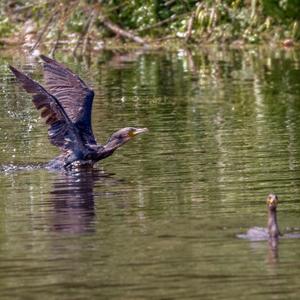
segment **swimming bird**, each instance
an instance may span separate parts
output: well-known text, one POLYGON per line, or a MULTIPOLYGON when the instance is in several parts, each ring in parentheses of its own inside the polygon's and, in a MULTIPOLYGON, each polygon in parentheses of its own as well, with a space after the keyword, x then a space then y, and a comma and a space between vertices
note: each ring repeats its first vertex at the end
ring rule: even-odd
POLYGON ((251 241, 255 241, 268 240, 273 249, 276 246, 279 239, 299 239, 300 237, 299 228, 293 227, 289 228, 289 232, 286 232, 283 234, 280 232, 279 227, 277 220, 277 208, 279 200, 277 195, 271 192, 267 197, 267 201, 266 199, 268 213, 267 228, 257 227, 250 228, 245 234, 238 234, 237 237, 239 238, 246 239, 251 241))
POLYGON ((37 82, 12 66, 8 66, 15 76, 17 80, 27 92, 33 95, 32 100, 35 106, 40 112, 41 117, 45 119, 45 122, 48 126, 48 135, 50 142, 61 150, 61 155, 50 161, 47 167, 57 169, 72 169, 91 168, 97 162, 113 154, 113 152, 134 137, 147 131, 147 128, 126 127, 119 130, 111 135, 106 144, 102 145, 97 143, 92 130, 91 121, 91 117, 94 92, 80 77, 62 64, 41 54, 40 58, 44 61, 43 68, 43 73, 46 86, 45 88, 37 82))
POLYGON ((278 198, 276 194, 270 193, 267 197, 266 201, 267 205, 268 215, 267 228, 255 227, 249 229, 246 234, 239 234, 238 237, 241 238, 248 239, 254 241, 273 239, 277 239, 281 235, 280 232, 277 220, 277 212, 278 198))
POLYGON ((267 225, 269 237, 272 238, 277 238, 281 235, 277 221, 277 212, 278 198, 276 194, 271 193, 271 194, 268 195, 266 203, 267 203, 268 215, 268 221, 267 225))

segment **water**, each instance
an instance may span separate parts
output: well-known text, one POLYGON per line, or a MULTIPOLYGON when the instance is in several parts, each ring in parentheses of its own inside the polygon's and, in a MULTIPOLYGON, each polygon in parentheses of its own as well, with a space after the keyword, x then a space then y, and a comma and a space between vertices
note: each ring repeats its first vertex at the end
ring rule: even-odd
POLYGON ((122 127, 131 126, 148 127, 150 131, 127 144, 97 166, 96 171, 83 174, 67 174, 48 171, 39 167, 58 154, 57 149, 49 145, 45 128, 26 93, 16 85, 7 67, 7 62, 20 67, 36 79, 41 80, 41 66, 36 60, 17 53, 4 53, 0 59, 0 166, 0 299, 270 299, 299 299, 300 239, 283 239, 275 250, 267 241, 255 242, 238 239, 237 235, 254 226, 264 227, 266 223, 265 198, 270 191, 279 195, 278 217, 281 231, 294 232, 300 229, 300 130, 300 52, 296 50, 229 50, 209 49, 196 52, 187 51, 147 53, 101 53, 93 58, 77 61, 65 55, 56 57, 78 73, 92 86, 96 93, 93 115, 93 130, 99 142, 105 142, 111 133, 122 127))

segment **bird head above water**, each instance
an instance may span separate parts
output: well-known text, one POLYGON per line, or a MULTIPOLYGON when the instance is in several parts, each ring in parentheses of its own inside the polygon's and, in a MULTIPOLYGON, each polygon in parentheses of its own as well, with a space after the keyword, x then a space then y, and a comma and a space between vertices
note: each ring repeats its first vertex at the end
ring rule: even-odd
POLYGON ((278 205, 278 198, 276 194, 272 193, 271 193, 267 196, 267 200, 266 201, 268 209, 272 210, 276 210, 276 209, 278 205))
POLYGON ((109 147, 119 147, 121 146, 138 135, 142 133, 144 133, 148 131, 148 130, 149 129, 145 128, 125 127, 112 134, 108 141, 106 145, 109 145, 109 147))
POLYGON ((268 213, 268 229, 269 237, 272 238, 278 238, 280 234, 279 227, 277 221, 277 215, 276 210, 278 203, 278 198, 276 194, 272 193, 270 193, 267 198, 266 203, 267 201, 268 213))
POLYGON ((284 238, 295 238, 299 239, 300 235, 298 232, 294 233, 287 233, 283 235, 281 234, 277 220, 277 208, 279 200, 277 195, 271 192, 267 197, 266 201, 267 205, 268 215, 267 224, 267 228, 253 227, 248 230, 246 234, 239 234, 237 235, 239 238, 251 240, 252 241, 269 240, 270 244, 272 248, 277 247, 278 240, 280 236, 284 238))
POLYGON ((280 235, 279 227, 277 221, 277 213, 276 209, 278 204, 278 198, 276 194, 272 193, 270 193, 267 197, 266 201, 267 205, 268 215, 267 224, 267 228, 258 227, 256 226, 249 229, 246 234, 240 234, 237 236, 244 239, 248 239, 252 241, 267 240, 273 239, 277 239, 280 235))

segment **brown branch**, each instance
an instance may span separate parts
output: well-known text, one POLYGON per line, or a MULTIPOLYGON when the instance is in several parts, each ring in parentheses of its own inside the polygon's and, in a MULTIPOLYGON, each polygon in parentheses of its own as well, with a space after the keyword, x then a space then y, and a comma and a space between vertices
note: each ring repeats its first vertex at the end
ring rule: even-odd
POLYGON ((163 25, 167 24, 175 20, 186 17, 189 13, 188 12, 177 15, 173 15, 166 19, 158 22, 154 24, 137 30, 137 32, 141 32, 150 30, 155 28, 160 27, 163 25))
POLYGON ((59 40, 60 40, 62 34, 62 30, 60 29, 59 28, 57 32, 57 36, 54 46, 52 48, 50 53, 50 57, 54 57, 54 56, 59 44, 59 40))
POLYGON ((79 47, 84 37, 85 37, 89 30, 91 26, 90 26, 93 21, 94 24, 94 19, 96 14, 95 10, 92 10, 88 17, 88 18, 85 24, 84 28, 81 33, 76 44, 74 50, 73 48, 73 53, 76 57, 77 50, 79 47))
POLYGON ((50 17, 43 28, 38 37, 35 43, 30 50, 30 52, 33 52, 35 49, 40 43, 45 33, 48 32, 49 28, 49 27, 54 20, 54 19, 56 16, 58 12, 56 9, 53 14, 50 17))
POLYGON ((181 16, 176 15, 172 15, 172 16, 166 19, 156 23, 152 25, 150 25, 148 26, 137 30, 137 32, 141 32, 153 29, 158 27, 162 27, 161 26, 166 24, 179 18, 181 16))
POLYGON ((175 35, 177 34, 173 35, 175 34, 171 35, 170 35, 155 39, 154 42, 159 42, 172 39, 177 39, 179 38, 175 35))
POLYGON ((33 8, 33 5, 32 4, 28 4, 26 5, 25 5, 21 7, 17 7, 14 9, 14 13, 23 13, 25 11, 33 8))
POLYGON ((93 26, 97 18, 98 14, 96 13, 94 13, 89 24, 86 34, 84 38, 82 52, 85 53, 89 44, 90 44, 90 32, 92 27, 93 29, 93 26))
POLYGON ((75 8, 78 6, 79 2, 73 2, 75 3, 70 3, 72 4, 68 6, 64 6, 62 12, 61 10, 60 18, 58 23, 57 34, 56 40, 51 50, 50 55, 52 57, 54 57, 56 51, 59 45, 59 42, 63 33, 65 26, 65 25, 75 8))
POLYGON ((129 31, 127 31, 121 28, 117 25, 112 22, 107 18, 101 14, 99 14, 99 19, 102 24, 108 29, 117 35, 118 35, 133 41, 139 44, 145 45, 146 46, 147 44, 142 38, 129 31))
POLYGON ((194 11, 188 21, 186 34, 185 39, 186 42, 188 42, 191 37, 192 33, 193 25, 195 17, 195 13, 194 11))
POLYGON ((110 14, 116 12, 118 10, 119 10, 128 5, 128 1, 125 1, 123 0, 123 3, 120 4, 109 9, 107 9, 105 10, 107 14, 110 14))

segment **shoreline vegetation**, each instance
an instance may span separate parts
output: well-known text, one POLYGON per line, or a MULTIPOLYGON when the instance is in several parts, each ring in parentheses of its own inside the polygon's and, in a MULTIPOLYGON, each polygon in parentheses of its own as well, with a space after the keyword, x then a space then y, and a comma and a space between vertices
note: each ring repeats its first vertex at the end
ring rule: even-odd
POLYGON ((67 49, 72 51, 75 56, 98 50, 117 48, 162 48, 175 49, 181 47, 196 47, 214 44, 236 47, 244 47, 250 45, 263 44, 290 47, 299 45, 300 37, 300 0, 223 0, 214 0, 197 1, 191 0, 111 0, 107 1, 85 0, 60 1, 44 0, 9 0, 0 2, 0 48, 19 47, 31 53, 40 48, 46 49, 53 56, 57 49, 67 49))

